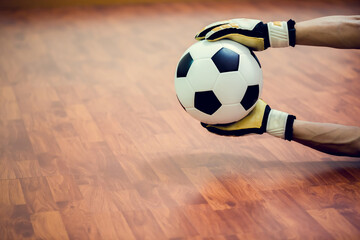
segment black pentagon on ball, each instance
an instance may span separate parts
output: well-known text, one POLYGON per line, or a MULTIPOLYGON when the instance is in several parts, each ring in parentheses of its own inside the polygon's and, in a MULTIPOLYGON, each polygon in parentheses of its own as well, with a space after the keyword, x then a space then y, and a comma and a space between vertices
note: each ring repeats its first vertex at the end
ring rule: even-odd
POLYGON ((258 100, 259 94, 259 85, 251 85, 253 86, 248 86, 243 98, 241 102, 240 102, 241 104, 244 108, 246 110, 250 109, 256 102, 258 100))
POLYGON ((209 115, 211 115, 215 113, 221 106, 222 105, 221 103, 216 96, 213 91, 204 91, 202 92, 195 92, 195 97, 194 102, 195 108, 209 115))
POLYGON ((177 76, 178 78, 182 77, 186 77, 191 65, 192 65, 193 61, 193 59, 189 52, 187 54, 183 56, 178 65, 177 72, 177 76))
POLYGON ((227 48, 222 47, 218 52, 217 52, 213 55, 212 60, 216 66, 220 73, 235 71, 237 71, 239 66, 239 54, 227 48))

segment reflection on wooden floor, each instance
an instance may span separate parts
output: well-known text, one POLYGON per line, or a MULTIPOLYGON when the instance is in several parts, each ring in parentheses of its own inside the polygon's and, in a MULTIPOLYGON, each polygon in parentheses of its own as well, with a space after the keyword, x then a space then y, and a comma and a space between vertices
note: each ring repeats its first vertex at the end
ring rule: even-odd
MULTIPOLYGON (((193 119, 183 111, 175 96, 173 81, 176 64, 185 49, 192 44, 195 33, 207 24, 219 20, 238 17, 259 18, 265 21, 294 19, 298 21, 326 15, 359 13, 360 8, 356 1, 350 2, 337 1, 284 3, 276 6, 271 2, 259 4, 247 2, 237 3, 181 3, 92 8, 80 8, 0 12, 0 239, 263 239, 360 239, 360 158, 333 157, 304 147, 296 143, 283 141, 266 135, 237 138, 218 137, 207 132, 193 119)), ((264 78, 263 97, 273 108, 289 112, 304 120, 359 125, 360 111, 360 51, 296 46, 292 48, 267 50, 257 54, 263 66, 264 78)))

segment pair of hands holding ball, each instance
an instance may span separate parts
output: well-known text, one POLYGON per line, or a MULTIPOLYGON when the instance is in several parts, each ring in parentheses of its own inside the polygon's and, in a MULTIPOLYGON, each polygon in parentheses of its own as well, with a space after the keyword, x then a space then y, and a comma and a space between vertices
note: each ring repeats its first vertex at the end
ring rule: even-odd
MULTIPOLYGON (((295 46, 295 23, 292 19, 286 22, 275 22, 263 23, 262 21, 251 19, 240 18, 212 23, 201 30, 195 37, 196 40, 216 41, 223 39, 229 39, 242 44, 255 51, 261 51, 271 47, 282 47, 295 46)), ((200 124, 211 132, 219 135, 232 136, 240 136, 253 133, 260 134, 266 132, 274 136, 288 140, 292 140, 293 124, 295 116, 279 111, 273 109, 260 98, 254 108, 246 117, 236 122, 229 124, 213 125, 202 123, 200 124)))

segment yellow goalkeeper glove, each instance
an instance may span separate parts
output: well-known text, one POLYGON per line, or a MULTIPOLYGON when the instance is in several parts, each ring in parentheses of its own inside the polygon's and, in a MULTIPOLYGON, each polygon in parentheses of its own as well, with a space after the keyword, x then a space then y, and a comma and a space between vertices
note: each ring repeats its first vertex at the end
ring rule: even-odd
POLYGON ((254 133, 257 134, 269 133, 270 135, 291 141, 293 132, 293 124, 296 117, 287 113, 276 110, 271 109, 269 105, 264 102, 263 100, 259 99, 256 104, 253 110, 244 118, 236 122, 229 124, 209 125, 211 124, 200 123, 205 128, 210 132, 220 135, 229 136, 241 136, 254 133))
POLYGON ((261 51, 266 49, 269 47, 280 47, 295 46, 295 22, 291 18, 288 22, 282 21, 277 21, 264 24, 262 21, 253 19, 240 18, 238 19, 234 19, 212 23, 201 30, 195 37, 196 40, 202 40, 215 41, 223 39, 230 39, 240 43, 254 50, 261 51))

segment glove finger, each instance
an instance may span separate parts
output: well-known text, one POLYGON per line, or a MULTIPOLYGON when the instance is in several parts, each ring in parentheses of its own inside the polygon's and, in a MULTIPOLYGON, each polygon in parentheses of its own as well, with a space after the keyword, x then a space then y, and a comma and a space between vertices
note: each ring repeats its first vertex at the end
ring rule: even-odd
POLYGON ((228 35, 233 34, 239 34, 239 32, 243 32, 241 30, 237 29, 235 25, 233 24, 224 24, 226 25, 221 25, 212 29, 206 33, 208 34, 205 35, 205 39, 210 41, 214 41, 222 39, 227 37, 228 35))
POLYGON ((225 21, 220 21, 210 24, 203 28, 200 32, 196 34, 195 39, 198 40, 203 40, 208 32, 212 30, 212 29, 217 27, 228 23, 229 21, 227 20, 223 20, 225 21))
POLYGON ((242 134, 238 131, 233 131, 225 130, 218 127, 222 125, 212 125, 201 122, 202 127, 203 127, 210 132, 218 135, 227 136, 241 136, 242 134))
POLYGON ((252 20, 251 22, 247 21, 244 21, 240 23, 235 22, 231 22, 215 27, 213 27, 210 31, 209 30, 205 36, 206 39, 213 39, 217 38, 213 35, 220 35, 220 37, 224 35, 231 34, 239 34, 244 35, 249 37, 264 38, 264 33, 263 26, 264 26, 263 22, 256 20, 252 20))
POLYGON ((237 24, 237 28, 245 30, 249 30, 252 31, 259 23, 262 24, 264 23, 260 20, 254 19, 238 18, 240 19, 233 19, 228 22, 228 23, 233 24, 237 24))
POLYGON ((213 29, 213 30, 209 31, 205 37, 205 40, 210 41, 217 41, 223 39, 229 39, 240 43, 248 47, 253 50, 257 51, 261 51, 265 49, 264 39, 258 36, 259 34, 255 32, 247 30, 237 28, 234 24, 226 24, 228 25, 223 25, 213 29))
POLYGON ((256 134, 254 133, 262 134, 257 130, 259 129, 241 129, 230 131, 225 130, 217 128, 217 127, 209 125, 210 126, 206 127, 207 130, 212 133, 223 136, 237 136, 235 137, 251 134, 256 134))
POLYGON ((221 129, 216 127, 216 126, 204 124, 202 122, 202 126, 208 130, 210 132, 217 135, 224 136, 241 137, 239 136, 258 134, 262 134, 265 132, 261 129, 255 128, 242 129, 234 130, 230 131, 221 129))
MULTIPOLYGON (((213 29, 214 28, 204 28, 203 30, 196 34, 195 39, 197 40, 201 40, 205 39, 206 34, 209 34, 207 33, 213 29)), ((216 25, 213 27, 215 27, 221 26, 221 24, 220 25, 216 25)))

